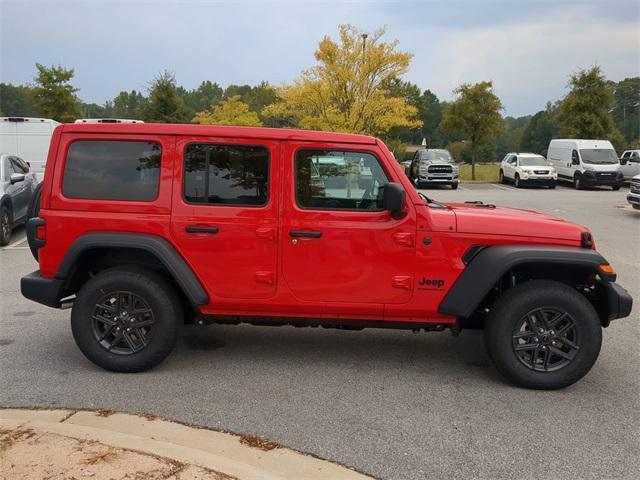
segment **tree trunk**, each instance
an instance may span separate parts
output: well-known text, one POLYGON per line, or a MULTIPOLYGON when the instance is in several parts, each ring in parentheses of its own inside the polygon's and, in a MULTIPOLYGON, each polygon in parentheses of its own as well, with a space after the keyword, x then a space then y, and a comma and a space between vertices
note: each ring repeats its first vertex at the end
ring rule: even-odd
POLYGON ((475 148, 472 148, 472 159, 471 157, 472 163, 472 180, 475 181, 476 179, 475 165, 476 163, 476 155, 475 148))

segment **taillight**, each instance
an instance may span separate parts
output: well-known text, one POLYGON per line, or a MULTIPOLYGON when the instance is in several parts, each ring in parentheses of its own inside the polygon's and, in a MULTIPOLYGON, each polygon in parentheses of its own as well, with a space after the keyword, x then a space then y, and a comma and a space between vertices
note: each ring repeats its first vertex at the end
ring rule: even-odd
POLYGON ((36 239, 41 240, 39 241, 45 242, 46 240, 46 226, 44 225, 39 225, 36 229, 36 239))

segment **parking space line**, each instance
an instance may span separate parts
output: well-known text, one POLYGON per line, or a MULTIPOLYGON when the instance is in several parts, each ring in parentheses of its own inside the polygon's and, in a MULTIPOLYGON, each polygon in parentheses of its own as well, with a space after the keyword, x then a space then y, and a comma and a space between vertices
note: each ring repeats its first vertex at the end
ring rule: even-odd
POLYGON ((502 185, 498 184, 494 184, 493 186, 499 189, 509 191, 513 190, 514 189, 510 187, 506 187, 502 185))
POLYGON ((18 247, 16 246, 26 241, 26 237, 22 237, 22 238, 2 248, 3 250, 7 249, 24 248, 30 248, 28 247, 18 247))

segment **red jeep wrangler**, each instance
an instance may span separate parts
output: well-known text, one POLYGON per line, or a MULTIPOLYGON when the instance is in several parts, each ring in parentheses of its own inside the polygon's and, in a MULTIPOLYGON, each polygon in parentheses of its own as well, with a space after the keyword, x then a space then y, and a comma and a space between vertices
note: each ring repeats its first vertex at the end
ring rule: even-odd
POLYGON ((378 327, 459 332, 465 326, 483 326, 486 348, 499 371, 514 384, 548 390, 572 384, 586 374, 594 363, 601 347, 601 330, 613 319, 628 316, 633 302, 628 293, 615 283, 615 271, 597 251, 587 228, 532 211, 498 207, 480 202, 441 204, 418 193, 382 141, 366 136, 278 129, 156 124, 74 124, 57 127, 52 138, 38 216, 28 221, 28 240, 41 268, 21 279, 23 296, 56 309, 72 306, 71 328, 79 348, 93 362, 111 371, 134 372, 149 369, 163 360, 173 348, 181 322, 317 326, 356 329, 378 327))

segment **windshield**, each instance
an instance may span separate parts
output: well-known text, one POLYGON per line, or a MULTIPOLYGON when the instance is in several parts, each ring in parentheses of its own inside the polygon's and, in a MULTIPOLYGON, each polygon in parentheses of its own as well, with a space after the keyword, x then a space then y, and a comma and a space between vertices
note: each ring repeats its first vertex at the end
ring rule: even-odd
POLYGON ((582 160, 586 164, 617 164, 620 163, 614 150, 610 149, 581 149, 580 152, 582 160))
POLYGON ((548 166, 548 164, 545 158, 543 157, 520 157, 519 162, 521 167, 522 166, 548 166))
POLYGON ((449 152, 445 150, 429 150, 421 153, 421 160, 437 160, 447 162, 452 162, 452 158, 449 152))

